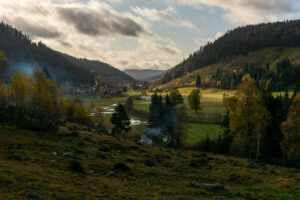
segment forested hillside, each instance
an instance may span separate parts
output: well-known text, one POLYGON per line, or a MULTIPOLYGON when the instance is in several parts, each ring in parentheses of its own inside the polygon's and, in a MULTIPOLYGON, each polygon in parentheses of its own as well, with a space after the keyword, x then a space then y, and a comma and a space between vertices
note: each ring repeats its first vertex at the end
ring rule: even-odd
POLYGON ((90 61, 86 59, 78 59, 61 53, 51 49, 42 43, 41 42, 37 43, 32 42, 31 39, 20 31, 2 22, 0 25, 0 51, 3 51, 8 61, 8 65, 2 68, 0 72, 1 77, 4 81, 8 81, 11 75, 16 71, 22 71, 31 75, 36 68, 46 73, 51 78, 55 78, 60 85, 66 82, 74 84, 86 84, 90 85, 95 83, 94 79, 96 74, 110 81, 115 79, 119 80, 132 81, 133 79, 121 71, 112 67, 107 64, 96 61, 90 61))
POLYGON ((290 47, 288 48, 268 48, 256 51, 250 52, 247 56, 241 55, 227 58, 220 62, 207 66, 201 68, 160 86, 163 89, 167 89, 181 87, 188 87, 195 86, 196 84, 197 77, 199 77, 201 82, 200 87, 205 88, 212 88, 229 89, 234 90, 242 81, 242 77, 249 73, 251 77, 256 80, 258 86, 263 90, 266 86, 273 91, 280 91, 292 88, 299 79, 300 75, 300 47, 290 47))
POLYGON ((222 62, 230 57, 242 55, 247 56, 250 52, 270 47, 277 47, 279 48, 300 46, 300 20, 294 20, 296 21, 291 21, 271 23, 255 25, 250 25, 238 28, 228 32, 223 36, 212 43, 209 43, 189 56, 189 58, 180 63, 167 73, 161 81, 161 83, 166 83, 172 80, 209 65, 222 62))

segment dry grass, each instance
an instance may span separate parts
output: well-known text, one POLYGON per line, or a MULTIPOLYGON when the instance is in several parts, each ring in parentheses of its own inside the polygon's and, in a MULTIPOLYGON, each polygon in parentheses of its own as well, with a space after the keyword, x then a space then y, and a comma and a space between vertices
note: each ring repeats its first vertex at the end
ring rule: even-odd
POLYGON ((173 199, 297 199, 300 194, 299 177, 295 176, 300 170, 291 169, 256 163, 249 163, 247 160, 188 151, 176 151, 155 147, 149 147, 140 143, 122 138, 118 139, 110 136, 96 134, 88 131, 83 127, 73 124, 67 124, 67 126, 61 127, 59 133, 41 133, 19 130, 5 126, 1 126, 0 137, 0 199, 29 199, 32 194, 32 190, 37 193, 39 199, 173 199), (213 191, 197 188, 195 184, 203 182, 214 183, 221 183, 225 185, 225 190, 213 191), (77 161, 82 165, 84 174, 69 169, 70 161, 77 161), (110 170, 114 170, 118 173, 114 177, 106 175, 110 170), (72 157, 62 156, 66 152, 72 152, 72 157), (119 169, 114 169, 117 165, 119 169), (122 168, 123 164, 127 167, 122 168))

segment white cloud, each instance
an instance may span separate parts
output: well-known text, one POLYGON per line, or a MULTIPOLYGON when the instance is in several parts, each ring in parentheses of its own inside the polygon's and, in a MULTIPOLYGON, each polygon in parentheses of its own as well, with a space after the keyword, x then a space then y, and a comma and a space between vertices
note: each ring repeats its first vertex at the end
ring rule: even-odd
MULTIPOLYGON (((261 22, 275 21, 283 18, 288 17, 292 14, 296 14, 299 13, 299 3, 297 8, 293 7, 293 3, 297 2, 293 0, 173 0, 171 4, 174 5, 174 3, 181 5, 191 6, 201 8, 204 6, 214 7, 218 7, 222 8, 225 12, 223 15, 224 19, 233 24, 239 24, 237 25, 246 24, 253 24, 261 22)), ((172 0, 164 0, 169 3, 172 0)))
POLYGON ((215 39, 217 39, 223 36, 225 34, 223 32, 219 32, 215 34, 215 39))

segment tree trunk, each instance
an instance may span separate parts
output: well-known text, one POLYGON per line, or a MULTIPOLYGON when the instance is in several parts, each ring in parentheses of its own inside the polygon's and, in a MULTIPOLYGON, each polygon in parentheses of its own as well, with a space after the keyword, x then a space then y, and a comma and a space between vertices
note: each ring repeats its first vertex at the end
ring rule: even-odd
POLYGON ((257 150, 256 159, 258 159, 260 152, 260 124, 258 125, 257 136, 257 150))

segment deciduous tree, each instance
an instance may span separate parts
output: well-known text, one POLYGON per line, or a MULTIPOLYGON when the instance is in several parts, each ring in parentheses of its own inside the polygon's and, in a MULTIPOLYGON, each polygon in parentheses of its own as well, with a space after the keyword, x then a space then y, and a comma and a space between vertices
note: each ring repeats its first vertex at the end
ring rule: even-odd
POLYGON ((281 129, 284 136, 281 145, 283 152, 287 159, 292 160, 296 160, 300 159, 300 93, 298 93, 294 99, 290 107, 287 119, 286 121, 282 123, 281 129))
POLYGON ((235 97, 230 97, 227 104, 229 111, 229 125, 231 134, 233 134, 236 140, 238 140, 243 143, 246 149, 250 160, 252 157, 252 153, 255 152, 257 157, 260 155, 261 143, 265 128, 269 122, 269 113, 267 109, 263 104, 262 94, 261 93, 255 84, 255 81, 249 77, 244 77, 243 83, 238 87, 238 91, 235 97))
POLYGON ((171 91, 169 95, 170 101, 170 103, 173 105, 171 106, 176 106, 180 104, 183 104, 184 100, 182 96, 178 90, 175 89, 171 91))
POLYGON ((194 91, 193 89, 188 97, 188 101, 191 109, 193 109, 197 114, 198 110, 200 110, 200 100, 201 96, 200 91, 199 89, 194 89, 194 91))

